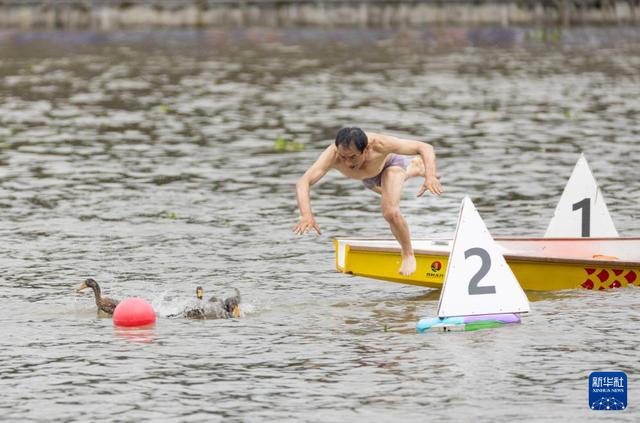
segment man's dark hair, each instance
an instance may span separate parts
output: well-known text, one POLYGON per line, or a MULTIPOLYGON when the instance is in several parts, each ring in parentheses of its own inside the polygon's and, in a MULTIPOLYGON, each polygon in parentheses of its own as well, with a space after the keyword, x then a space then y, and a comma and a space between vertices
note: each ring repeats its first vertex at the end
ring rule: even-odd
POLYGON ((346 127, 339 130, 336 136, 335 143, 336 147, 342 146, 348 148, 353 144, 362 153, 368 145, 368 140, 366 134, 360 128, 356 127, 346 127))

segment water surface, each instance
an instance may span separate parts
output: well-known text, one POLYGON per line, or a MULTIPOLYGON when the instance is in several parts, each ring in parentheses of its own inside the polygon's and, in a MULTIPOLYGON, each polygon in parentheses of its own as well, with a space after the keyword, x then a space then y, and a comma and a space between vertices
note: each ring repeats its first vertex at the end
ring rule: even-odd
POLYGON ((0 413, 6 421, 265 421, 391 421, 591 421, 604 416, 588 409, 587 382, 590 371, 623 370, 629 375, 629 410, 611 415, 619 421, 637 421, 640 404, 639 365, 640 290, 633 288, 603 292, 573 291, 531 295, 532 311, 519 326, 473 333, 419 336, 414 333, 415 321, 436 311, 439 292, 335 273, 331 236, 392 236, 379 212, 379 199, 356 182, 330 172, 312 192, 312 205, 324 234, 295 237, 291 231, 298 218, 293 184, 344 124, 433 143, 446 193, 441 198, 415 198, 420 181, 409 181, 401 205, 414 237, 452 234, 462 196, 470 195, 494 236, 542 235, 580 152, 586 153, 621 236, 639 236, 640 181, 640 50, 635 42, 617 42, 606 30, 575 30, 559 39, 532 32, 475 32, 454 29, 430 34, 290 32, 240 33, 116 34, 102 38, 80 34, 5 34, 0 39, 0 226, 3 253, 0 257, 0 413), (106 294, 119 299, 136 295, 152 301, 160 317, 153 330, 115 331, 111 320, 97 317, 90 293, 77 294, 74 290, 89 275, 100 282, 106 294), (243 295, 243 315, 239 320, 193 321, 166 318, 189 302, 197 285, 218 296, 238 287, 243 295), (278 151, 275 141, 280 136, 303 144, 301 151, 278 151))

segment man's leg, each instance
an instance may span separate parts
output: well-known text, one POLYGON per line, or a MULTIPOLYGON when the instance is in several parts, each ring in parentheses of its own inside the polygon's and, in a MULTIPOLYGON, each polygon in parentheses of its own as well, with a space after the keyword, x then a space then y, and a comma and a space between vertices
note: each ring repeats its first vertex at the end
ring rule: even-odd
MULTIPOLYGON (((418 176, 423 176, 424 178, 425 172, 425 167, 423 161, 421 157, 417 156, 412 159, 406 169, 405 174, 405 181, 411 178, 418 176)), ((379 186, 370 186, 372 187, 367 186, 370 190, 378 194, 382 194, 382 188, 379 186)))
POLYGON ((376 193, 381 195, 382 194, 382 190, 381 187, 377 186, 373 186, 375 187, 371 187, 370 190, 376 193))
POLYGON ((388 223, 393 234, 400 244, 401 248, 402 263, 398 273, 407 276, 415 272, 416 268, 416 263, 411 244, 409 229, 407 224, 399 209, 399 204, 406 175, 405 170, 397 166, 393 166, 386 169, 382 175, 382 184, 381 188, 382 192, 381 209, 383 216, 388 223))
POLYGON ((425 177, 425 167, 422 158, 418 156, 412 159, 408 167, 407 167, 405 180, 418 176, 425 177))
MULTIPOLYGON (((411 178, 420 176, 421 177, 425 177, 426 172, 424 163, 421 157, 417 156, 412 159, 408 166, 406 170, 405 177, 405 181, 411 178)), ((436 176, 439 180, 441 176, 439 173, 437 173, 436 176)))

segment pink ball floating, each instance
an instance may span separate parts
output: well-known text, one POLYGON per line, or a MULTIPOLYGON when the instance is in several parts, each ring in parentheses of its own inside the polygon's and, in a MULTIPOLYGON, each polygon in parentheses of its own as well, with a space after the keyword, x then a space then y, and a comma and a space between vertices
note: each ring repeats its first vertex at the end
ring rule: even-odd
POLYGON ((113 314, 113 322, 115 326, 124 327, 135 327, 146 326, 155 323, 156 319, 156 315, 152 306, 144 300, 140 298, 135 297, 125 299, 118 304, 113 314))

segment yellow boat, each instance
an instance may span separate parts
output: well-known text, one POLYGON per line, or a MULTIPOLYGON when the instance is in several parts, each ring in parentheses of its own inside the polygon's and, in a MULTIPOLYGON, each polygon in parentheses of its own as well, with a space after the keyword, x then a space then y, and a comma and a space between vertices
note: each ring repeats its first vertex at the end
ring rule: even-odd
MULTIPOLYGON (((640 286, 640 237, 630 238, 494 238, 503 251, 504 257, 524 290, 547 291, 581 288, 580 289, 602 290, 633 285, 640 286)), ((336 266, 339 271, 365 277, 438 289, 442 287, 452 240, 443 238, 411 240, 417 262, 417 271, 406 278, 398 273, 401 260, 399 244, 393 239, 335 238, 336 266)))

